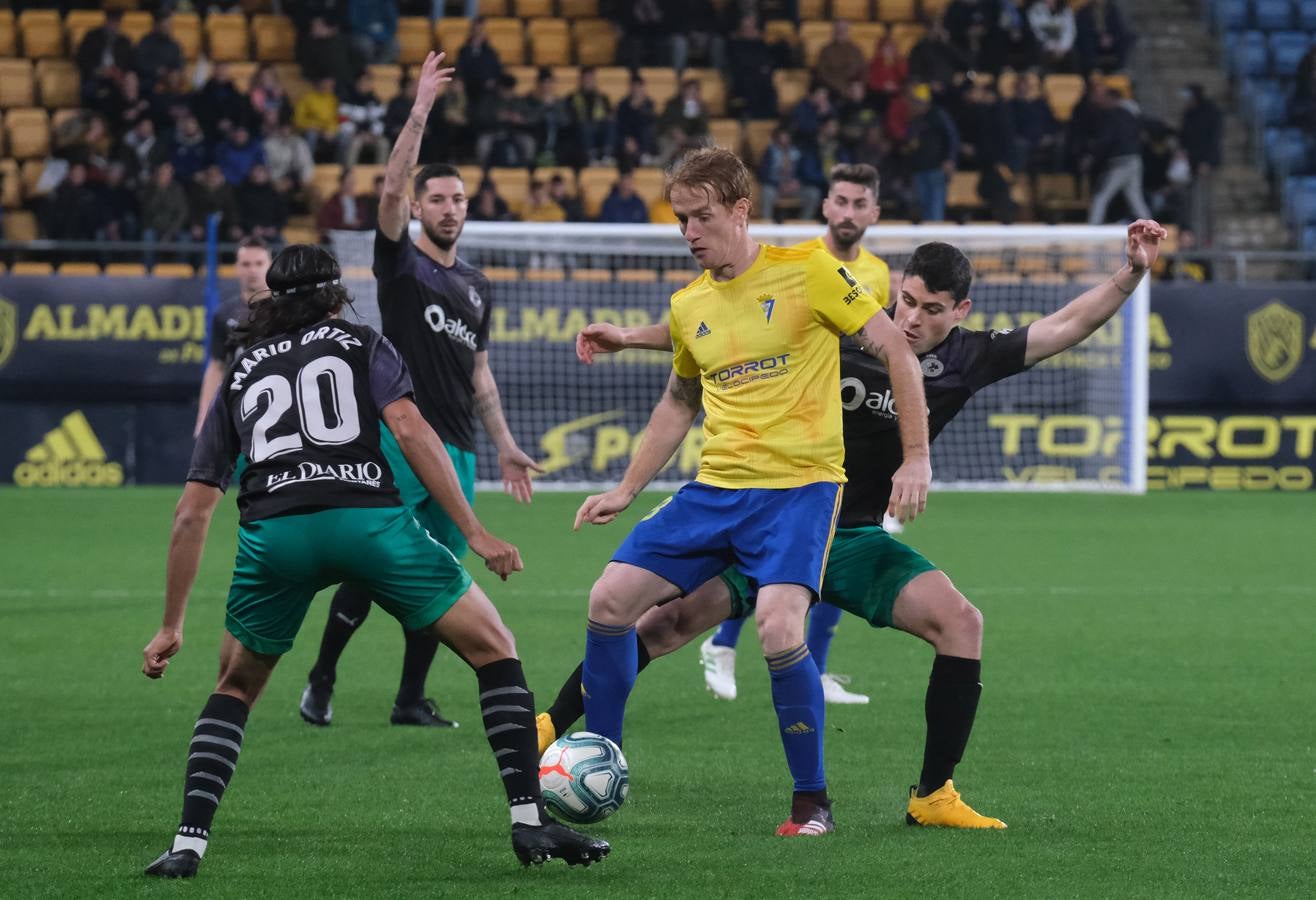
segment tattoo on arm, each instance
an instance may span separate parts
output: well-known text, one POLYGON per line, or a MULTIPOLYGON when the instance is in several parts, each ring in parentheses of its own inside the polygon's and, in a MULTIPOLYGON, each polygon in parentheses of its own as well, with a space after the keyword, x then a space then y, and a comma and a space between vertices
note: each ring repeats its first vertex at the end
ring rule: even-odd
POLYGON ((861 349, 866 353, 884 363, 887 363, 887 352, 884 346, 875 343, 861 330, 855 337, 861 349))
POLYGON ((696 410, 700 409, 702 394, 702 387, 700 377, 686 378, 673 374, 669 386, 669 392, 678 402, 687 407, 696 410))
POLYGON ((491 390, 487 390, 477 393, 474 397, 474 411, 479 418, 483 419, 486 414, 498 408, 500 399, 496 388, 491 390))

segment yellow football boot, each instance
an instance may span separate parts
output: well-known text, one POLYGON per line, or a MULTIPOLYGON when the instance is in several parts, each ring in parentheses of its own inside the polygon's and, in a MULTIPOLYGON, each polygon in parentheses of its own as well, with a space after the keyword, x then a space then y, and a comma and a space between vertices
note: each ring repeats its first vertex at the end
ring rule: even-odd
POLYGON ((539 714, 536 718, 536 724, 538 739, 538 749, 541 756, 557 738, 555 727, 549 714, 545 712, 539 714))
POLYGON ((950 779, 942 787, 925 797, 916 797, 916 787, 911 787, 906 819, 907 824, 935 827, 1004 829, 1008 826, 1001 820, 979 814, 965 803, 950 779))

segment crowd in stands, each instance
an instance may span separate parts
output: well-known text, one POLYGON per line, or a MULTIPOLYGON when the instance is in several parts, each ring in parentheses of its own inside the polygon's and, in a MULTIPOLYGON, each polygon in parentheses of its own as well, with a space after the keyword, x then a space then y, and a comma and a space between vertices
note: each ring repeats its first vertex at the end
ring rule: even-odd
MULTIPOLYGON (((599 87, 597 69, 582 65, 567 85, 547 66, 524 91, 491 42, 483 19, 475 18, 456 57, 457 78, 434 107, 420 159, 534 170, 525 201, 508 204, 490 179, 470 186, 472 220, 585 221, 588 208, 561 170, 614 165, 620 175, 605 201, 589 205, 600 222, 671 221, 670 208, 638 193, 631 169, 664 166, 687 148, 711 140, 707 81, 687 76, 664 104, 655 103, 639 67, 649 64, 722 71, 728 119, 777 122, 769 140, 750 160, 760 180, 759 215, 765 218, 813 219, 834 163, 870 162, 882 173, 882 205, 888 219, 946 220, 952 174, 975 172, 978 204, 993 221, 1018 219, 1017 187, 1043 174, 1066 174, 1091 185, 1090 221, 1152 213, 1187 223, 1209 206, 1209 195, 1192 188, 1219 160, 1219 111, 1199 90, 1181 131, 1144 120, 1129 96, 1124 68, 1135 40, 1115 0, 1092 0, 1074 11, 1062 0, 951 0, 907 48, 889 28, 868 47, 857 42, 850 23, 839 18, 810 66, 799 43, 766 34, 765 23, 800 20, 796 1, 619 0, 600 8, 616 20, 619 60, 634 68, 627 93, 615 105, 599 87), (1044 90, 1044 77, 1060 72, 1087 84, 1066 120, 1044 90), (774 71, 808 71, 809 84, 798 101, 782 108, 774 71)), ((297 59, 309 88, 292 102, 273 65, 262 64, 241 91, 227 63, 201 61, 190 79, 165 8, 154 29, 134 44, 121 32, 115 10, 77 46, 84 112, 62 123, 42 179, 47 198, 41 224, 47 237, 199 240, 209 214, 219 212, 222 239, 257 235, 277 242, 290 216, 315 216, 318 228, 372 228, 379 189, 353 182, 353 166, 383 163, 408 114, 416 86, 406 78, 388 103, 376 96, 366 66, 398 58, 398 13, 431 11, 432 3, 311 1, 283 4, 297 26, 297 59), (338 163, 345 174, 337 192, 326 198, 308 192, 317 163, 338 163)))

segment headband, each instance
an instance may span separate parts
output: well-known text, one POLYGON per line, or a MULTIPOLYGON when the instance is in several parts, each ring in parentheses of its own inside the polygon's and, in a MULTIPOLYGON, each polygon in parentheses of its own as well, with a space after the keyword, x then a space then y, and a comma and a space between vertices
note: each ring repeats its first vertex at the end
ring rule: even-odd
POLYGON ((312 292, 330 286, 341 284, 341 278, 333 278, 335 279, 317 283, 296 286, 280 290, 271 290, 270 295, 271 299, 301 293, 312 292))

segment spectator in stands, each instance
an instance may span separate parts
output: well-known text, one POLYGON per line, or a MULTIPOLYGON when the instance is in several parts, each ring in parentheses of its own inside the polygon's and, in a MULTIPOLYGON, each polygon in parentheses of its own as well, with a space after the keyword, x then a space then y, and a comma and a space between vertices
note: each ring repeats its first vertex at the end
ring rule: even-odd
POLYGON ((374 93, 373 80, 368 72, 362 72, 354 86, 339 99, 339 140, 343 167, 348 168, 355 166, 363 149, 370 148, 372 163, 383 164, 388 160, 390 146, 384 134, 384 117, 387 109, 374 93))
POLYGON ((599 221, 607 223, 632 224, 649 223, 649 215, 647 206, 643 198, 636 192, 633 172, 623 171, 602 205, 599 221))
POLYGON ((134 51, 134 66, 148 90, 169 72, 183 70, 185 63, 181 47, 171 34, 172 14, 168 6, 155 16, 152 29, 140 39, 134 51))
POLYGON ((915 199, 915 215, 919 221, 939 221, 944 219, 948 181, 954 172, 959 150, 959 135, 948 114, 934 102, 928 85, 916 84, 907 93, 910 117, 901 152, 911 175, 915 199))
POLYGON ((527 166, 535 155, 535 141, 527 129, 527 119, 522 101, 515 95, 516 79, 508 73, 499 77, 497 89, 493 92, 486 92, 477 106, 473 117, 474 131, 477 135, 475 148, 478 162, 484 166, 527 166))
POLYGON ((162 78, 157 79, 148 98, 151 105, 151 117, 154 121, 157 134, 164 140, 171 139, 184 117, 193 115, 196 96, 186 79, 182 70, 168 70, 162 78))
POLYGON ((356 48, 366 63, 391 64, 397 59, 399 52, 397 36, 398 22, 398 9, 396 0, 347 0, 348 29, 356 48))
POLYGON ((534 90, 521 102, 525 130, 531 138, 536 151, 530 158, 539 165, 554 165, 558 163, 559 141, 567 132, 571 123, 571 117, 566 104, 557 92, 556 80, 550 67, 543 67, 539 70, 534 90))
POLYGON ((1041 60, 1040 49, 1022 5, 1027 0, 998 0, 998 12, 994 28, 989 31, 989 39, 981 54, 981 69, 994 75, 999 74, 1006 67, 1016 70, 1025 69, 1038 65, 1041 60))
POLYGON ((288 4, 299 42, 308 36, 314 27, 314 19, 319 18, 336 26, 340 26, 346 23, 347 10, 346 8, 347 0, 297 0, 297 2, 288 4))
POLYGON ((262 146, 271 182, 277 190, 287 196, 291 196, 310 183, 314 173, 314 159, 309 145, 302 136, 294 132, 290 122, 270 109, 265 114, 262 146))
POLYGON ((869 66, 867 81, 867 87, 878 112, 883 113, 892 98, 902 93, 909 75, 909 60, 900 54, 899 48, 890 34, 885 34, 877 43, 874 56, 869 66))
POLYGON ((333 158, 337 155, 331 152, 339 130, 339 102, 334 89, 334 79, 330 76, 324 76, 309 90, 299 98, 294 108, 293 126, 302 133, 316 158, 333 158))
POLYGON ((468 209, 468 220, 477 221, 508 221, 513 218, 506 202, 497 192, 496 187, 491 179, 485 178, 481 183, 475 195, 470 201, 468 209))
POLYGON ((738 28, 727 45, 727 59, 731 100, 730 107, 733 114, 753 119, 774 118, 778 113, 778 100, 772 77, 774 65, 773 54, 763 37, 756 14, 748 13, 740 17, 738 28))
POLYGON ((296 57, 306 79, 316 84, 327 78, 332 80, 335 91, 346 91, 350 89, 365 66, 365 61, 353 43, 340 31, 339 27, 321 16, 312 17, 309 35, 297 41, 296 57))
POLYGON ((227 182, 219 165, 212 164, 206 168, 190 186, 189 207, 190 234, 193 240, 200 241, 205 239, 207 218, 213 214, 220 214, 219 230, 220 241, 236 241, 242 238, 241 218, 237 207, 234 189, 227 182))
POLYGON ((1105 113, 1097 98, 1105 89, 1105 76, 1098 72, 1092 72, 1087 75, 1084 93, 1072 110, 1065 132, 1065 164, 1077 174, 1083 173, 1083 160, 1091 155, 1091 147, 1097 139, 1100 125, 1105 113))
MULTIPOLYGON (((472 152, 473 141, 470 124, 471 110, 464 83, 458 79, 450 82, 432 109, 422 141, 420 159, 449 159, 469 157, 472 152)), ((414 100, 414 87, 410 99, 414 100)))
POLYGON ((549 195, 553 200, 564 212, 566 221, 571 222, 581 222, 587 220, 583 204, 578 196, 570 191, 564 177, 560 174, 554 174, 549 181, 548 190, 549 195))
POLYGON ((860 138, 851 149, 851 155, 854 163, 871 165, 884 174, 889 171, 888 162, 891 152, 891 146, 885 135, 882 127, 876 123, 867 127, 860 138))
POLYGON ((1313 45, 1299 61, 1295 72, 1294 91, 1288 110, 1288 124, 1305 129, 1310 133, 1316 133, 1316 45, 1313 45))
POLYGON ((116 85, 116 89, 111 92, 101 107, 108 119, 110 131, 114 134, 123 134, 132 130, 138 121, 150 117, 152 103, 141 93, 139 77, 135 71, 127 70, 119 75, 116 85))
POLYGON ((1037 0, 1030 9, 1028 15, 1029 24, 1041 51, 1041 63, 1048 71, 1059 72, 1073 71, 1074 65, 1073 54, 1076 35, 1075 17, 1069 6, 1061 0, 1037 0))
POLYGON ((1049 104, 1042 95, 1042 83, 1039 74, 1033 69, 1020 74, 1015 82, 1014 96, 1009 102, 1009 111, 1014 124, 1016 145, 1015 156, 1016 167, 1032 173, 1057 171, 1060 166, 1060 152, 1062 148, 1063 132, 1049 104))
POLYGON ((135 125, 133 129, 122 137, 114 159, 124 165, 129 182, 139 183, 150 175, 161 162, 167 159, 171 151, 167 144, 158 139, 152 119, 143 117, 135 125))
POLYGON ((268 170, 262 163, 253 166, 244 182, 236 188, 235 197, 242 229, 247 236, 257 237, 272 243, 282 243, 281 233, 288 220, 288 206, 285 198, 271 183, 268 170))
POLYGON ((376 175, 374 179, 371 193, 358 196, 358 202, 363 210, 362 217, 366 225, 366 230, 373 231, 378 225, 378 213, 384 190, 385 177, 382 173, 376 175))
POLYGON ((809 143, 815 140, 824 121, 835 116, 836 111, 832 104, 829 88, 820 82, 815 82, 807 96, 800 100, 792 111, 791 122, 791 129, 796 140, 802 143, 809 143))
POLYGON ((544 181, 540 179, 534 179, 530 184, 529 193, 521 213, 521 220, 529 222, 562 222, 566 220, 566 213, 552 198, 544 181))
POLYGON ((615 17, 623 34, 618 49, 618 58, 626 60, 633 66, 670 66, 680 71, 684 64, 684 56, 687 48, 673 38, 680 14, 679 4, 655 0, 620 0, 615 6, 615 17))
POLYGON ((1127 55, 1133 44, 1134 37, 1127 27, 1122 14, 1114 0, 1093 0, 1078 10, 1075 17, 1076 33, 1076 46, 1081 72, 1087 73, 1097 69, 1107 72, 1119 71, 1125 68, 1127 55))
POLYGON ((1015 175, 1015 132, 1009 106, 1000 99, 988 77, 979 74, 970 84, 964 109, 960 155, 967 167, 979 173, 977 193, 987 205, 992 219, 1008 224, 1014 221, 1017 211, 1010 194, 1015 175))
POLYGON ((174 180, 174 166, 166 160, 156 168, 149 182, 138 189, 138 201, 143 240, 171 242, 181 238, 189 220, 189 207, 187 195, 182 185, 174 180))
POLYGON ((942 19, 937 19, 911 50, 908 61, 908 76, 911 80, 928 85, 934 96, 942 96, 954 83, 956 74, 970 69, 970 61, 952 42, 942 19))
POLYGON ((338 190, 322 204, 317 214, 316 223, 322 234, 335 230, 365 230, 370 226, 367 208, 355 191, 355 173, 350 169, 345 169, 340 178, 338 190))
POLYGON ((611 156, 616 140, 616 125, 610 102, 598 89, 596 70, 591 66, 583 66, 579 73, 578 87, 567 99, 566 103, 573 140, 566 142, 574 152, 564 152, 565 161, 576 168, 600 162, 611 156))
POLYGON ((1188 192, 1188 226, 1195 234, 1200 245, 1205 247, 1211 245, 1212 231, 1213 176, 1222 161, 1223 118, 1219 107, 1206 94, 1203 85, 1195 83, 1184 88, 1183 97, 1187 104, 1183 113, 1179 135, 1179 141, 1186 153, 1193 177, 1188 192))
POLYGON ((215 148, 214 161, 220 168, 226 180, 230 185, 237 186, 246 182, 251 171, 257 165, 264 166, 265 161, 262 143, 254 140, 245 125, 239 125, 231 129, 227 136, 215 148))
POLYGON ((839 19, 833 23, 832 40, 821 48, 814 71, 814 78, 834 93, 839 94, 843 92, 850 81, 863 78, 866 72, 867 65, 863 51, 850 39, 850 24, 847 20, 839 19))
POLYGON ((253 113, 253 121, 260 123, 264 123, 266 112, 272 110, 280 117, 287 117, 292 115, 292 103, 272 64, 263 62, 253 75, 248 97, 253 113))
POLYGON ((134 56, 131 41, 120 30, 123 14, 121 9, 106 10, 104 24, 86 32, 76 51, 75 60, 81 75, 84 94, 90 84, 99 79, 108 78, 132 67, 134 56))
POLYGON ((868 128, 881 122, 882 114, 881 110, 885 108, 885 100, 881 107, 870 101, 869 93, 864 82, 857 79, 851 82, 837 108, 837 116, 840 128, 840 138, 843 144, 851 150, 860 142, 868 128))
POLYGON ((702 97, 700 82, 695 79, 687 79, 682 82, 680 92, 667 103, 659 122, 661 157, 666 162, 674 158, 683 149, 696 145, 709 133, 709 114, 702 97))
POLYGON ((98 234, 102 220, 102 207, 100 198, 93 186, 88 183, 88 170, 85 164, 78 162, 70 165, 66 176, 45 203, 44 228, 45 236, 53 240, 76 241, 94 241, 103 235, 98 234))
POLYGON ((837 118, 833 117, 824 120, 814 142, 801 146, 803 157, 800 177, 804 183, 818 188, 821 194, 825 194, 830 184, 826 175, 835 166, 852 162, 851 153, 841 138, 841 125, 837 118))
POLYGON ((111 162, 106 171, 104 182, 99 189, 102 233, 105 240, 114 241, 136 240, 138 233, 138 203, 133 190, 129 185, 127 171, 123 162, 111 162))
POLYGON ((616 118, 617 144, 614 154, 620 166, 627 167, 650 164, 658 153, 655 105, 648 93, 645 81, 637 71, 631 75, 629 94, 618 103, 616 118))
POLYGON ((780 126, 774 130, 772 143, 765 149, 758 171, 761 189, 761 216, 774 221, 777 216, 777 205, 783 200, 798 202, 799 218, 811 219, 816 216, 822 194, 818 186, 807 183, 802 179, 804 156, 799 147, 795 144, 790 129, 780 126))
MULTIPOLYGON (((404 75, 401 81, 398 93, 387 104, 384 118, 385 134, 391 146, 395 141, 408 120, 416 96, 417 86, 414 79, 404 75)), ((448 83, 449 92, 456 85, 465 83, 459 80, 448 83)), ((442 98, 435 102, 442 102, 442 98)))
POLYGON ((1092 93, 1099 112, 1095 139, 1084 162, 1084 169, 1100 176, 1095 179, 1097 187, 1092 198, 1088 222, 1093 225, 1105 223, 1108 204, 1117 193, 1122 193, 1131 212, 1138 218, 1149 218, 1151 214, 1143 195, 1142 184, 1143 170, 1140 125, 1133 111, 1123 103, 1103 84, 1092 93))
POLYGON ((231 66, 226 62, 216 62, 210 78, 198 93, 196 111, 201 124, 209 139, 213 141, 228 133, 236 125, 250 125, 251 106, 249 101, 233 82, 231 66))
POLYGON ((983 46, 989 42, 991 33, 996 30, 999 0, 951 0, 944 12, 944 23, 950 41, 966 63, 960 70, 980 68, 983 46))
POLYGON ((207 166, 211 163, 212 153, 204 132, 195 116, 187 115, 180 120, 173 141, 173 151, 171 159, 175 176, 183 183, 189 183, 207 166))
POLYGON ((459 52, 456 65, 457 76, 463 80, 467 95, 472 105, 477 105, 486 93, 493 94, 497 89, 504 69, 497 52, 488 41, 487 27, 483 16, 472 20, 467 40, 459 52))

